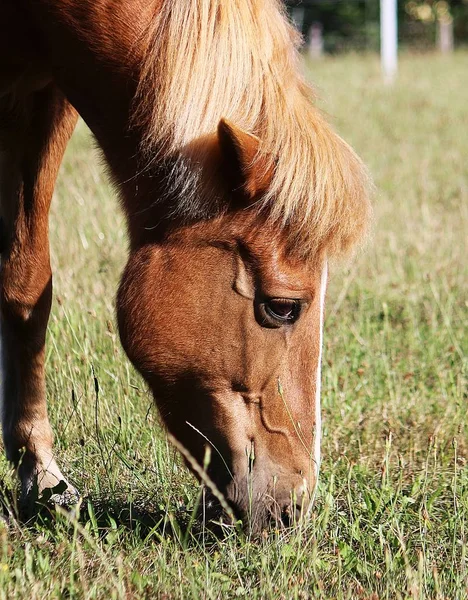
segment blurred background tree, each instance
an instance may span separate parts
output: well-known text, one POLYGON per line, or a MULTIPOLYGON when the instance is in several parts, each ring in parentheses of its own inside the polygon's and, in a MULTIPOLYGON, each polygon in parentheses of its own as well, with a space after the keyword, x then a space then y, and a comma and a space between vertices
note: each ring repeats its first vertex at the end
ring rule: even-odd
MULTIPOLYGON (((307 41, 310 34, 311 26, 315 24, 322 29, 324 51, 333 53, 347 51, 377 51, 379 47, 379 26, 380 0, 286 0, 287 7, 307 41)), ((468 0, 398 0, 399 47, 420 51, 429 50, 436 48, 438 22, 453 22, 453 36, 455 46, 468 44, 468 0)))

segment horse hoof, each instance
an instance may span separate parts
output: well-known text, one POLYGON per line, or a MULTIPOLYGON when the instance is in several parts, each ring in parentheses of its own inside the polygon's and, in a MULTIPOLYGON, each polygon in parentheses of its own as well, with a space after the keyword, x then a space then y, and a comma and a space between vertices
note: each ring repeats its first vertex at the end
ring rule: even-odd
POLYGON ((57 485, 51 488, 43 488, 36 501, 37 503, 51 507, 57 507, 72 512, 79 511, 79 508, 81 497, 77 490, 65 480, 61 480, 57 485))
POLYGON ((33 516, 38 513, 44 508, 53 510, 56 508, 67 511, 72 516, 78 516, 81 502, 81 496, 74 486, 70 484, 64 479, 57 481, 48 481, 46 477, 39 480, 36 477, 32 484, 24 488, 20 501, 21 512, 26 515, 33 516))

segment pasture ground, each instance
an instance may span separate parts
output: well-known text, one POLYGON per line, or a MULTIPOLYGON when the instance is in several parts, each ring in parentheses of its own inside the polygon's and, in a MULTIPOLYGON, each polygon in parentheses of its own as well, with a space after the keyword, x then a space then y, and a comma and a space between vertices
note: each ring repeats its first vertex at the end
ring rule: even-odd
MULTIPOLYGON (((80 125, 66 154, 50 218, 56 293, 48 338, 47 385, 57 452, 64 470, 86 497, 80 523, 72 524, 63 516, 26 525, 12 519, 0 525, 0 599, 119 598, 368 598, 466 598, 468 594, 468 400, 466 396, 468 179, 468 89, 466 82, 468 54, 460 51, 451 57, 403 55, 397 85, 382 86, 377 56, 328 58, 308 67, 324 107, 344 137, 351 142, 369 165, 377 184, 375 233, 367 248, 351 265, 334 266, 328 295, 323 382, 324 440, 320 488, 312 521, 290 532, 272 531, 259 542, 232 531, 220 542, 189 521, 200 490, 165 438, 145 387, 128 363, 118 342, 113 309, 116 285, 125 261, 126 239, 122 215, 85 127, 80 125)), ((3 456, 0 460, 0 501, 11 509, 16 495, 15 481, 3 456)))

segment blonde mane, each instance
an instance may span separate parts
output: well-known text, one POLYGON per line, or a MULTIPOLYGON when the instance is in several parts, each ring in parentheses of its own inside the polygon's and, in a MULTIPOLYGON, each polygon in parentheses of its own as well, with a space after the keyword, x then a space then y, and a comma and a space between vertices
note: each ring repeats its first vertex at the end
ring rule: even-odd
MULTIPOLYGON (((269 190, 258 203, 259 210, 266 210, 289 237, 289 242, 305 256, 325 248, 329 254, 344 253, 362 237, 369 220, 370 210, 368 197, 369 179, 366 169, 355 153, 331 128, 311 100, 311 90, 300 74, 298 47, 299 37, 285 15, 282 4, 276 0, 156 0, 154 17, 147 39, 148 46, 136 100, 134 122, 144 129, 144 155, 159 160, 178 155, 195 140, 216 132, 220 119, 224 118, 260 138, 262 152, 275 161, 274 175, 269 190)), ((209 213, 209 201, 192 191, 198 189, 195 180, 201 173, 186 166, 181 168, 186 181, 184 188, 190 196, 189 202, 181 200, 180 212, 209 213)))

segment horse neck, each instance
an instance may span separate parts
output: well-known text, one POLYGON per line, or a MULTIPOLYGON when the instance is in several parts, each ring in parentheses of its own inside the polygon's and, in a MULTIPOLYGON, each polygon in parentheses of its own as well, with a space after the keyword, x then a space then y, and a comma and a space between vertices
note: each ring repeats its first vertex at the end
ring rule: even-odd
POLYGON ((154 13, 156 3, 143 0, 30 0, 24 0, 44 51, 44 57, 52 71, 54 78, 91 129, 104 153, 111 170, 111 176, 121 191, 125 210, 128 216, 132 241, 136 238, 136 231, 145 226, 144 220, 158 221, 156 196, 159 182, 143 173, 139 158, 142 132, 129 128, 133 100, 139 78, 139 70, 145 50, 143 33, 154 13), (144 202, 154 203, 155 207, 150 209, 144 202))

